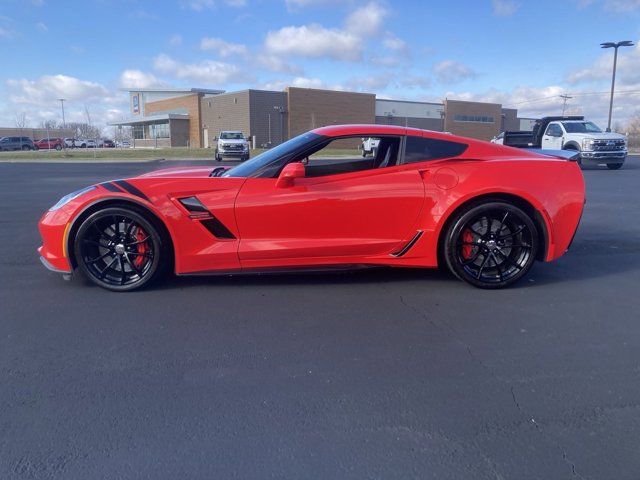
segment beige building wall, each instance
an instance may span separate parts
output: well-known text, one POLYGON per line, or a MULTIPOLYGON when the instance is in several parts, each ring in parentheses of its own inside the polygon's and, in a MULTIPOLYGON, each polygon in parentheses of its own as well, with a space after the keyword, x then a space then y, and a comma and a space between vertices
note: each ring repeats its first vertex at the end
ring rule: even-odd
POLYGON ((209 146, 215 145, 214 138, 219 136, 220 131, 225 130, 237 130, 242 131, 245 136, 250 135, 250 90, 236 92, 211 96, 206 96, 201 99, 201 122, 203 130, 206 129, 209 141, 209 146))
POLYGON ((483 140, 489 140, 500 133, 502 121, 502 108, 500 104, 473 102, 453 100, 446 99, 444 103, 445 114, 444 123, 444 130, 453 134, 483 140), (492 122, 471 120, 474 117, 490 117, 492 122), (465 117, 467 120, 460 119, 465 117))
POLYGON ((201 132, 201 108, 200 97, 203 95, 195 93, 188 95, 150 102, 147 102, 144 107, 145 112, 145 116, 150 116, 156 114, 182 109, 186 110, 189 116, 189 147, 203 147, 203 142, 201 132))
POLYGON ((318 127, 341 124, 375 124, 375 95, 373 94, 288 87, 286 91, 288 95, 288 131, 290 137, 294 137, 307 131, 318 127))

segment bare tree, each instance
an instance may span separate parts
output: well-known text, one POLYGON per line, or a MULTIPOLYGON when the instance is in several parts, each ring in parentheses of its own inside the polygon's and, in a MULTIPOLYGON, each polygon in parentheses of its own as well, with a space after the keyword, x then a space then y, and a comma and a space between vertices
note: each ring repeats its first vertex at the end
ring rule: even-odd
POLYGON ((23 112, 19 113, 16 113, 15 118, 15 126, 21 130, 21 131, 26 128, 28 127, 28 120, 26 114, 23 112))
POLYGON ((47 121, 43 121, 39 124, 41 129, 54 130, 60 128, 59 124, 54 120, 45 120, 47 121))
POLYGON ((626 129, 626 133, 628 136, 628 147, 636 149, 640 148, 640 111, 638 111, 630 118, 627 124, 626 129))

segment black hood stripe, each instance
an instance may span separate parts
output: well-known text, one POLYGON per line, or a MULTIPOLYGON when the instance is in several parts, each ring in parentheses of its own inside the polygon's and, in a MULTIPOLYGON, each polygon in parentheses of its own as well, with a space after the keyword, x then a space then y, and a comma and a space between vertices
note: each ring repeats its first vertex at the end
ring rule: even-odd
POLYGON ((118 193, 123 193, 123 190, 118 187, 111 182, 104 182, 99 184, 101 186, 107 190, 111 192, 118 193))
POLYGON ((147 201, 151 200, 141 191, 136 187, 129 183, 123 180, 117 180, 112 182, 121 188, 131 194, 139 197, 147 201))

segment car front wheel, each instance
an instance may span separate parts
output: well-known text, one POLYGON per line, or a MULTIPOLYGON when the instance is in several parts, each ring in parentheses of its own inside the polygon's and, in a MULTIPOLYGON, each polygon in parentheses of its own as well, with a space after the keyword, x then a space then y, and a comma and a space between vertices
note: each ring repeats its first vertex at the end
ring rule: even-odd
POLYGON ((114 207, 97 211, 82 222, 74 241, 74 253, 79 270, 92 282, 106 289, 116 291, 129 291, 141 288, 161 275, 166 264, 167 246, 158 229, 140 212, 134 209, 114 207))
POLYGON ((451 272, 459 278, 479 288, 494 289, 501 288, 511 285, 525 275, 533 265, 539 248, 538 232, 530 216, 515 205, 500 201, 492 201, 467 208, 457 214, 447 228, 444 244, 444 257, 451 272))

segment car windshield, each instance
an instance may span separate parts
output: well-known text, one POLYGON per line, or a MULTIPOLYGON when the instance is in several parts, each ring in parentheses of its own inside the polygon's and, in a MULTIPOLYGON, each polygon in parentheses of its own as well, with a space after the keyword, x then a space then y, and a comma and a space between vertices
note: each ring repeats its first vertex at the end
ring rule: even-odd
POLYGON ((599 127, 592 122, 562 122, 563 125, 567 133, 601 133, 602 131, 599 127))
POLYGON ((231 139, 236 140, 242 140, 244 139, 244 135, 240 132, 224 132, 220 134, 220 139, 231 140, 231 139))
POLYGON ((293 138, 271 149, 266 151, 239 165, 225 172, 221 177, 249 177, 255 172, 285 156, 294 153, 302 146, 320 137, 318 134, 308 132, 293 138))

